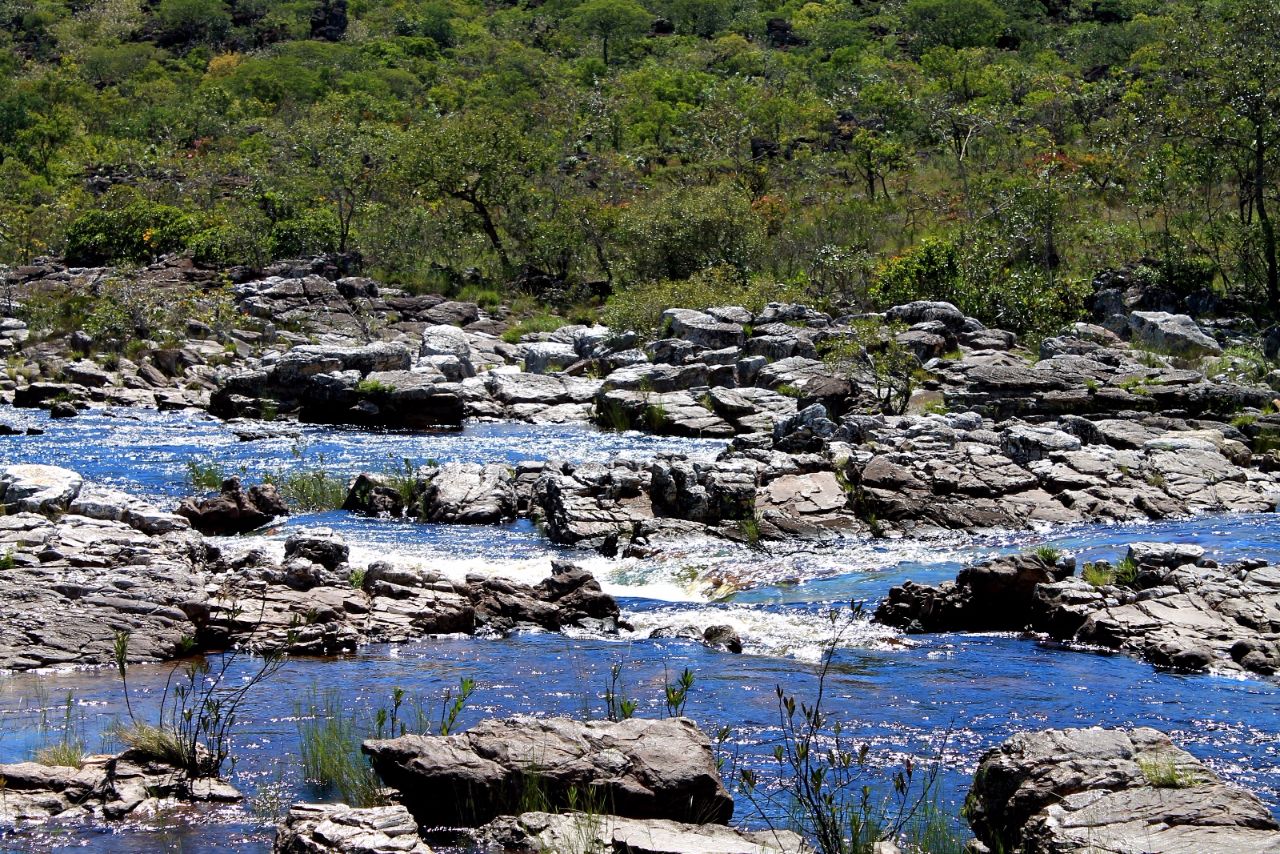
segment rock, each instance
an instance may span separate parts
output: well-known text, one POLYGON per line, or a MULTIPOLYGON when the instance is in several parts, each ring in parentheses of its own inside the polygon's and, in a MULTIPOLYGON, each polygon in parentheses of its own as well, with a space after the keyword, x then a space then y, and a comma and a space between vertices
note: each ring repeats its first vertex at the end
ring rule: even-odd
POLYGON ((1156 351, 1182 357, 1195 357, 1221 354, 1221 348, 1213 338, 1208 335, 1187 315, 1156 311, 1152 312, 1136 311, 1129 315, 1128 325, 1133 341, 1156 351))
POLYGON ((1001 448, 1004 454, 1016 463, 1023 464, 1033 461, 1048 458, 1053 452, 1072 451, 1080 450, 1081 445, 1080 439, 1063 431, 1045 427, 1036 427, 1028 425, 1013 425, 1005 430, 1002 435, 1001 448))
POLYGON ((403 515, 406 505, 406 500, 399 487, 392 479, 383 475, 368 473, 360 473, 352 482, 342 506, 343 510, 373 516, 386 515, 394 518, 403 515))
POLYGON ((293 533, 285 540, 284 557, 286 561, 299 559, 318 564, 330 570, 334 570, 347 562, 349 555, 349 548, 340 536, 328 528, 310 528, 293 533))
POLYGON ((1209 851, 1258 852, 1280 850, 1280 827, 1257 796, 1226 786, 1210 769, 1154 729, 1109 730, 1098 727, 1021 733, 982 755, 964 811, 979 841, 992 850, 1021 854, 1076 851, 1209 851))
POLYGON ((54 419, 59 419, 74 418, 80 414, 75 405, 68 401, 55 401, 50 408, 50 417, 54 419))
POLYGON ((47 515, 54 515, 65 512, 82 488, 83 480, 79 474, 70 470, 53 466, 28 464, 6 466, 0 472, 0 499, 6 512, 29 512, 47 515))
POLYGON ((910 326, 925 322, 938 322, 951 333, 958 333, 964 328, 966 317, 954 304, 940 301, 917 301, 889 308, 884 317, 890 322, 901 323, 910 326))
POLYGON ((937 588, 917 585, 909 581, 903 585, 893 587, 886 598, 876 609, 874 617, 877 621, 913 632, 980 631, 1016 631, 1025 628, 1030 622, 1035 593, 1039 585, 1058 581, 1070 573, 1034 555, 1016 555, 992 559, 961 570, 955 582, 948 582, 937 588))
POLYGON ((600 816, 572 812, 559 814, 531 811, 517 816, 504 816, 483 827, 477 835, 511 854, 542 854, 546 852, 594 852, 598 854, 812 854, 812 850, 797 834, 786 830, 749 832, 714 824, 689 824, 659 819, 639 820, 608 815, 600 816))
POLYGON ((48 766, 33 762, 0 765, 0 779, 5 780, 5 797, 0 799, 0 821, 10 824, 30 820, 90 818, 120 820, 134 813, 151 813, 167 799, 214 802, 233 802, 241 799, 240 793, 224 782, 207 779, 192 779, 179 769, 132 749, 117 755, 93 755, 86 757, 81 768, 48 766))
POLYGON ((521 351, 526 371, 536 374, 543 374, 561 370, 578 361, 579 357, 574 347, 570 344, 551 342, 534 342, 521 345, 521 351))
POLYGON ((399 798, 421 826, 478 826, 504 814, 517 813, 523 791, 536 780, 540 794, 554 810, 570 808, 569 791, 593 791, 614 815, 630 818, 725 824, 732 815, 733 801, 723 786, 708 739, 689 719, 630 719, 619 722, 516 718, 486 721, 461 734, 446 736, 409 735, 394 739, 366 741, 362 748, 383 781, 399 792, 399 798))
POLYGON ((85 484, 68 508, 68 513, 93 519, 120 521, 141 532, 150 535, 158 535, 187 530, 191 527, 188 519, 173 513, 167 513, 156 507, 120 491, 85 484))
POLYGON ((420 838, 416 821, 403 806, 396 805, 356 809, 343 804, 294 804, 278 828, 273 850, 277 854, 431 854, 431 850, 420 838))
POLYGON ((590 572, 569 562, 552 561, 552 576, 531 587, 496 577, 468 576, 469 597, 475 611, 476 623, 493 631, 507 632, 521 625, 537 626, 552 631, 557 631, 567 626, 577 626, 605 632, 617 632, 620 614, 616 601, 604 592, 590 572))
POLYGON ((875 612, 875 620, 909 631, 978 631, 1031 629, 1059 640, 1115 649, 1144 658, 1156 666, 1187 670, 1250 671, 1267 675, 1280 671, 1280 638, 1274 628, 1280 624, 1280 570, 1259 560, 1221 567, 1204 559, 1201 547, 1185 544, 1134 543, 1127 554, 1127 576, 1121 576, 1118 568, 1099 566, 1099 572, 1111 572, 1112 580, 1100 589, 1071 576, 1071 565, 1062 561, 1052 568, 1033 555, 999 558, 962 570, 954 581, 935 587, 907 583, 893 588, 875 612))
POLYGON ((187 498, 180 503, 175 512, 189 520, 194 528, 204 534, 219 535, 248 533, 261 527, 277 517, 288 515, 289 509, 273 484, 254 485, 247 490, 243 489, 239 478, 234 476, 222 482, 219 496, 212 498, 187 498))
POLYGON ((737 631, 733 627, 726 625, 715 625, 707 628, 702 635, 703 642, 708 646, 714 649, 721 649, 736 654, 741 654, 743 650, 742 640, 737 631))
POLYGON ((668 308, 660 317, 660 326, 671 336, 710 350, 717 350, 728 347, 741 348, 746 340, 743 328, 740 324, 720 321, 710 314, 683 308, 668 308))
POLYGON ((516 514, 517 502, 511 468, 503 464, 448 463, 442 466, 429 467, 418 472, 420 476, 410 503, 412 511, 425 521, 440 523, 471 524, 490 524, 514 518, 516 514))

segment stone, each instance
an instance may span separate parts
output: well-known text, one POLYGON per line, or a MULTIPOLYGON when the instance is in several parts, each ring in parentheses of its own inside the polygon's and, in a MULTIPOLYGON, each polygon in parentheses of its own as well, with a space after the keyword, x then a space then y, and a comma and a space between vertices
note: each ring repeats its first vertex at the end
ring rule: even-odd
POLYGON ((552 631, 557 631, 567 626, 576 626, 615 634, 619 625, 620 611, 616 601, 605 592, 589 571, 568 562, 552 561, 552 576, 533 586, 521 585, 498 577, 468 576, 469 597, 475 611, 477 623, 492 631, 508 632, 520 626, 536 626, 552 631))
POLYGON ((709 740, 692 721, 684 718, 581 722, 562 718, 487 720, 460 734, 445 736, 408 735, 393 739, 365 741, 362 749, 383 781, 399 792, 399 797, 421 826, 477 826, 518 811, 522 791, 536 778, 539 791, 553 809, 568 809, 570 791, 594 790, 614 815, 630 818, 725 824, 732 815, 733 801, 723 786, 709 740))
POLYGON ((1220 345, 1200 328, 1190 316, 1182 314, 1172 314, 1161 311, 1135 311, 1129 315, 1128 325, 1132 341, 1148 348, 1167 354, 1192 358, 1209 355, 1220 355, 1222 351, 1220 345))
POLYGON ((563 813, 528 812, 517 816, 503 816, 482 828, 478 836, 512 854, 542 854, 546 852, 594 852, 598 854, 812 854, 812 850, 799 835, 787 830, 749 832, 714 824, 690 824, 660 819, 639 820, 608 815, 599 816, 573 812, 563 813))
POLYGON ((1280 826, 1257 796, 1225 785, 1206 765, 1174 745, 1167 736, 1151 728, 1113 729, 1091 728, 1019 733, 982 756, 964 810, 978 840, 990 849, 1019 854, 1035 852, 1227 851, 1238 852, 1270 852, 1280 850, 1280 826))
POLYGON ((79 474, 67 469, 48 465, 20 464, 0 468, 0 499, 6 512, 29 512, 47 515, 54 515, 65 512, 82 488, 83 480, 79 474))
POLYGON ((259 484, 244 490, 238 477, 234 476, 223 481, 218 496, 211 498, 195 497, 184 499, 174 512, 187 518, 195 529, 205 534, 219 535, 247 533, 262 527, 274 519, 289 514, 288 507, 273 484, 259 484))
POLYGON ((284 546, 284 561, 299 559, 318 564, 330 570, 335 570, 347 562, 349 555, 349 548, 340 536, 329 528, 309 528, 289 534, 284 546))
POLYGON ((551 342, 532 342, 521 345, 521 352, 526 372, 537 374, 543 374, 562 370, 578 361, 580 357, 574 347, 570 344, 551 342))
POLYGON ((353 808, 344 804, 294 804, 278 828, 273 850, 277 854, 431 854, 431 849, 420 839, 417 822, 403 806, 397 805, 363 808, 353 808))
POLYGON ((965 324, 965 316, 954 304, 941 301, 918 301, 890 308, 885 314, 885 319, 890 322, 901 323, 911 326, 923 322, 937 322, 942 324, 945 329, 953 333, 961 332, 965 324))
POLYGON ((440 523, 467 524, 490 524, 515 518, 517 503, 512 470, 504 464, 448 463, 441 466, 428 467, 419 471, 418 480, 409 504, 415 514, 425 521, 440 523))

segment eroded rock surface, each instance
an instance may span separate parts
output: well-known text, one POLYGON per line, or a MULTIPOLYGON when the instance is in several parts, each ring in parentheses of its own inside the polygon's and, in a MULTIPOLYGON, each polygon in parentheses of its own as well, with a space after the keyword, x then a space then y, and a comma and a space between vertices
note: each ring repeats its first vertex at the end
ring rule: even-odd
POLYGON ((966 815, 978 839, 990 850, 1019 854, 1038 852, 1093 852, 1113 854, 1124 852, 1274 852, 1280 850, 1280 826, 1257 796, 1225 785, 1211 770, 1154 729, 1111 730, 1096 728, 1020 733, 982 756, 966 806, 966 815))

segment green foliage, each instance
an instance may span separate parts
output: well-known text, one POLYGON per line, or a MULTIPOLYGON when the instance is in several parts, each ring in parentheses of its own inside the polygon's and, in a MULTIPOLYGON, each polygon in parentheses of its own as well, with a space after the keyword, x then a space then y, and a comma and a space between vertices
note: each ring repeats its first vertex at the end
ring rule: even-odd
POLYGON ((900 414, 906 411, 916 384, 920 366, 919 361, 910 349, 898 342, 896 336, 901 330, 892 326, 885 326, 874 320, 854 321, 847 336, 834 337, 823 342, 821 349, 824 361, 833 374, 846 376, 864 383, 877 399, 880 410, 888 414, 900 414))
POLYGON ((553 332, 568 323, 563 318, 552 314, 543 313, 523 319, 503 332, 502 338, 505 342, 513 344, 519 343, 525 335, 540 333, 553 332))
POLYGON ((355 389, 358 394, 367 395, 384 395, 389 394, 395 390, 394 386, 372 379, 364 379, 357 383, 355 389))
POLYGON ((227 476, 222 466, 215 461, 204 461, 196 459, 187 461, 186 465, 187 471, 186 479, 189 487, 194 490, 218 490, 227 476))
POLYGON ((1062 555, 1058 549, 1046 545, 1037 547, 1033 552, 1034 556, 1045 563, 1051 565, 1057 564, 1062 555))
POLYGON ((69 265, 94 266, 114 262, 147 262, 162 254, 184 248, 195 230, 191 218, 180 209, 143 200, 137 200, 116 209, 88 211, 67 226, 65 255, 69 265))
POLYGON ((905 8, 905 17, 908 28, 917 35, 917 46, 921 51, 940 46, 955 48, 976 48, 992 46, 1004 30, 1005 15, 1002 9, 990 0, 909 0, 905 8))
POLYGON ((1176 762, 1172 759, 1150 758, 1143 758, 1138 761, 1138 765, 1149 785, 1158 788, 1167 788, 1174 789, 1191 788, 1197 785, 1198 781, 1193 773, 1179 768, 1176 762))
MULTIPOLYGON (((354 713, 347 710, 338 691, 330 690, 319 696, 313 687, 308 703, 298 709, 299 754, 305 779, 322 793, 337 795, 342 802, 361 808, 386 804, 380 781, 360 749, 361 742, 373 736, 372 728, 363 724, 354 713)), ((393 725, 392 734, 397 734, 393 725)))
POLYGON ((721 266, 704 271, 683 280, 668 279, 636 284, 616 290, 603 311, 603 322, 616 331, 631 330, 647 337, 658 335, 661 313, 670 307, 701 309, 725 305, 740 305, 752 311, 759 311, 769 302, 802 299, 803 295, 798 289, 762 280, 742 280, 733 268, 721 266))
POLYGON ((1082 577, 1084 581, 1095 587, 1102 587, 1112 585, 1115 581, 1115 573, 1107 562, 1086 562, 1082 569, 1082 577))

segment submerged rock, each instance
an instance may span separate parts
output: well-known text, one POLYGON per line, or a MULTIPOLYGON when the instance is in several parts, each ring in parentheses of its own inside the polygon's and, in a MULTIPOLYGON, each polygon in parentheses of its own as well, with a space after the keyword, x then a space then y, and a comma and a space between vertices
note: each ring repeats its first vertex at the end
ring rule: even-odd
POLYGON ((594 792, 611 814, 638 819, 660 818, 695 823, 727 823, 733 812, 733 800, 723 786, 709 740, 693 722, 683 718, 661 720, 631 719, 615 723, 595 721, 585 723, 561 718, 545 719, 517 718, 484 722, 463 733, 449 736, 409 735, 394 739, 365 741, 363 749, 384 782, 399 792, 399 798, 423 827, 481 825, 503 814, 517 814, 523 795, 534 788, 554 810, 571 808, 571 793, 594 792))
POLYGON ((1257 796, 1225 785, 1210 769, 1154 729, 1113 730, 1094 728, 1020 733, 982 756, 964 811, 979 841, 989 850, 1020 854, 1036 852, 1272 852, 1280 850, 1280 826, 1257 796))

